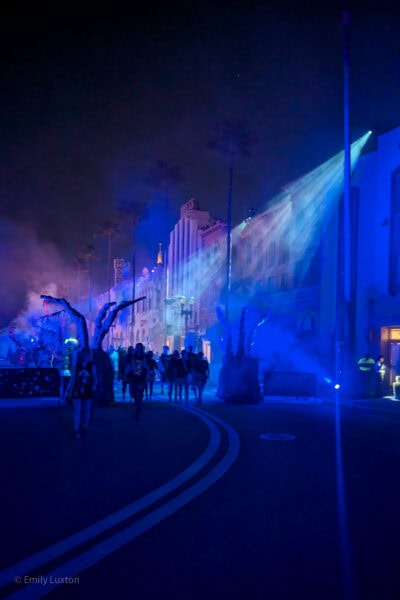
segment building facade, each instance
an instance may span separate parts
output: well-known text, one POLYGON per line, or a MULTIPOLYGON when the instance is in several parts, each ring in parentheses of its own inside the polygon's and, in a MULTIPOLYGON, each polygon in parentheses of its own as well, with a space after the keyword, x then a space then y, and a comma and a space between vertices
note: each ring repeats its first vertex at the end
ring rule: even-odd
MULTIPOLYGON (((277 323, 332 372, 335 360, 335 341, 338 319, 338 251, 343 241, 340 234, 339 206, 343 188, 343 159, 339 157, 334 170, 328 160, 329 171, 319 168, 285 188, 279 197, 269 204, 262 213, 246 220, 232 229, 232 282, 231 291, 232 319, 237 319, 243 306, 256 306, 261 317, 268 315, 269 323, 277 323)), ((400 371, 400 238, 400 127, 378 137, 375 150, 364 155, 353 166, 350 226, 351 264, 347 265, 352 283, 350 303, 347 307, 347 342, 351 339, 351 351, 346 358, 355 365, 357 358, 368 352, 375 358, 382 353, 388 366, 387 383, 391 383, 400 371)), ((202 210, 196 200, 191 199, 181 207, 180 218, 171 232, 165 255, 159 250, 155 266, 141 275, 136 284, 136 296, 147 296, 132 311, 120 316, 111 337, 113 343, 126 345, 140 341, 153 350, 160 350, 165 342, 172 350, 192 345, 205 350, 211 361, 216 348, 211 332, 217 321, 216 308, 224 306, 226 277, 226 223, 213 220, 209 212, 202 210)), ((111 298, 117 300, 132 298, 132 282, 127 279, 117 282, 111 291, 111 298)), ((96 300, 98 305, 108 300, 108 292, 96 300)))

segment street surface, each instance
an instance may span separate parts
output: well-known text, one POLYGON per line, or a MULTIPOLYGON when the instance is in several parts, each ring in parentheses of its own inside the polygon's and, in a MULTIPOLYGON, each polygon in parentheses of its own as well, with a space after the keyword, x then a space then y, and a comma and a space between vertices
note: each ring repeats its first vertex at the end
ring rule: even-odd
POLYGON ((114 407, 97 409, 93 424, 86 439, 72 440, 72 408, 49 401, 26 407, 5 400, 0 411, 1 486, 2 542, 0 552, 0 581, 2 597, 29 598, 134 598, 138 600, 165 598, 285 600, 302 598, 324 600, 347 598, 387 600, 400 599, 400 482, 400 404, 389 399, 340 401, 340 436, 338 436, 335 400, 266 398, 260 405, 227 405, 208 393, 202 410, 171 405, 161 396, 145 404, 141 421, 134 422, 132 405, 119 403, 114 407))

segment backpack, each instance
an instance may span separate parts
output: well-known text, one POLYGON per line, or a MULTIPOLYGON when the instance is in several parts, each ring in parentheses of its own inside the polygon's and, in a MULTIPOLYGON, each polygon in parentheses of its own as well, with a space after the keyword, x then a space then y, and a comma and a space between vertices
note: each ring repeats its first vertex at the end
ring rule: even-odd
POLYGON ((86 369, 82 367, 77 373, 76 378, 76 382, 75 386, 76 390, 76 395, 80 398, 84 399, 88 399, 92 397, 93 393, 92 386, 93 388, 93 376, 91 368, 86 369))

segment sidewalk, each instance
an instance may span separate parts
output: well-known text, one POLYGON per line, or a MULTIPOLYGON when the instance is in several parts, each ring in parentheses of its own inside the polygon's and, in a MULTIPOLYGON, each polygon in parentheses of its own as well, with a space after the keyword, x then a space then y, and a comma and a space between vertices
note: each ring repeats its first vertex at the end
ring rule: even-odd
MULTIPOLYGON (((18 398, 0 399, 0 408, 39 407, 61 407, 66 405, 57 397, 32 397, 28 398, 18 398)), ((262 401, 264 404, 281 402, 287 404, 335 404, 336 400, 334 392, 330 395, 318 396, 264 396, 262 401)), ((390 402, 400 402, 400 400, 395 399, 393 395, 387 395, 380 398, 355 398, 340 396, 340 404, 353 405, 359 403, 370 403, 375 401, 390 402)), ((225 401, 217 396, 217 386, 207 386, 203 394, 203 405, 214 403, 223 404, 225 401)), ((169 403, 168 393, 162 394, 158 392, 153 392, 152 403, 153 401, 169 403)), ((115 393, 115 401, 116 405, 130 404, 128 392, 125 401, 122 400, 122 393, 119 391, 115 393)), ((195 406, 195 401, 193 393, 189 392, 189 407, 195 406)), ((184 402, 180 405, 184 406, 184 402)))
MULTIPOLYGON (((56 397, 45 397, 8 398, 0 399, 0 408, 33 407, 33 406, 42 407, 61 407, 65 405, 58 396, 56 397)), ((217 389, 216 386, 211 386, 205 389, 203 395, 203 403, 213 402, 224 402, 216 396, 217 389)), ((118 391, 114 392, 115 402, 118 405, 126 405, 132 403, 129 399, 129 392, 126 393, 126 400, 122 401, 122 392, 118 391)), ((161 394, 157 392, 153 392, 152 403, 153 401, 169 403, 168 393, 161 394)), ((190 391, 189 398, 189 405, 193 406, 195 402, 193 393, 190 391)))

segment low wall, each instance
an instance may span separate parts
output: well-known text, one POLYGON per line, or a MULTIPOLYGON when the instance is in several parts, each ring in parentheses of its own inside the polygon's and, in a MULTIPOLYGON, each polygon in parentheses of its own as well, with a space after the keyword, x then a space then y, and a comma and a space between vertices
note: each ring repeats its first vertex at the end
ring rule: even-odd
POLYGON ((298 372, 265 371, 263 377, 264 396, 317 396, 317 383, 315 373, 298 372))
POLYGON ((0 368, 0 398, 16 398, 59 397, 60 393, 60 374, 58 369, 52 368, 0 368))

